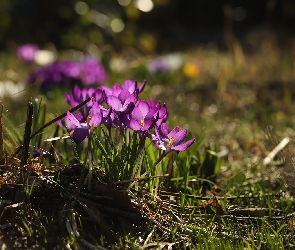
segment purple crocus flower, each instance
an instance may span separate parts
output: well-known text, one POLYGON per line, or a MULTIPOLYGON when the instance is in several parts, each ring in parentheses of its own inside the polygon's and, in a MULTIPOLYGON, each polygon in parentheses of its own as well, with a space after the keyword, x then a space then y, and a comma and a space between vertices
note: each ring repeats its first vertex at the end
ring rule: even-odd
MULTIPOLYGON (((113 127, 120 130, 121 129, 124 127, 124 124, 122 124, 121 120, 119 120, 118 116, 117 116, 113 110, 112 110, 109 115, 103 122, 103 123, 106 127, 108 130, 110 136, 111 134, 111 128, 113 127)), ((107 109, 103 110, 103 108, 102 108, 104 116, 107 116, 104 114, 108 112, 108 110, 107 109)))
POLYGON ((161 105, 161 102, 158 102, 156 105, 153 99, 149 99, 147 102, 150 108, 151 109, 155 107, 158 109, 156 114, 154 116, 156 120, 156 125, 159 126, 167 120, 168 116, 168 110, 165 103, 162 107, 161 105))
POLYGON ((17 57, 21 60, 28 63, 32 63, 34 61, 35 55, 39 50, 38 46, 31 44, 25 44, 21 46, 17 49, 17 57))
POLYGON ((100 84, 104 83, 107 79, 107 72, 106 72, 104 67, 101 63, 94 59, 86 59, 88 60, 84 60, 81 64, 81 82, 85 85, 100 84))
POLYGON ((52 88, 55 84, 60 84, 64 78, 64 75, 61 69, 61 67, 60 63, 56 62, 55 63, 39 68, 33 72, 30 76, 28 80, 29 83, 37 83, 41 84, 41 88, 44 90, 48 90, 52 88))
POLYGON ((80 79, 81 71, 81 65, 79 62, 73 61, 66 61, 58 63, 59 67, 59 71, 65 76, 63 77, 76 80, 78 80, 80 79))
MULTIPOLYGON (((114 95, 111 95, 107 96, 106 101, 109 106, 112 107, 112 108, 116 114, 125 113, 126 113, 133 109, 135 105, 135 104, 138 100, 138 96, 136 91, 131 94, 128 90, 120 88, 119 88, 115 90, 114 91, 114 95)), ((113 86, 115 87, 119 86, 117 85, 118 86, 113 86)))
POLYGON ((127 80, 121 86, 117 84, 116 84, 111 88, 108 87, 103 85, 102 87, 101 87, 105 94, 106 98, 110 95, 117 96, 121 93, 122 89, 129 90, 127 91, 131 94, 135 92, 136 90, 137 94, 141 93, 144 89, 146 84, 146 81, 144 81, 138 88, 137 83, 137 81, 127 80))
POLYGON ((74 142, 78 143, 82 142, 85 138, 89 136, 90 130, 91 128, 95 128, 97 127, 108 119, 111 112, 110 108, 106 113, 104 108, 99 105, 100 104, 95 103, 93 107, 91 108, 89 112, 89 116, 87 117, 86 122, 82 121, 80 118, 79 114, 73 114, 68 111, 66 117, 64 118, 66 126, 67 126, 69 130, 71 130, 72 135, 74 142))
POLYGON ((89 116, 91 117, 90 121, 90 125, 94 126, 95 127, 99 126, 101 124, 105 124, 106 122, 109 118, 112 113, 112 108, 109 108, 107 109, 102 106, 96 102, 95 101, 92 107, 89 112, 89 116))
POLYGON ((131 93, 135 92, 133 91, 138 91, 138 94, 142 92, 144 90, 146 83, 146 81, 145 81, 138 87, 137 81, 127 80, 122 84, 122 88, 126 89, 131 93))
POLYGON ((68 127, 68 129, 72 131, 72 137, 74 141, 74 142, 79 143, 83 141, 89 134, 89 124, 88 126, 87 122, 80 122, 80 120, 78 120, 76 116, 68 111, 67 110, 67 114, 65 118, 64 118, 66 126, 68 127))
POLYGON ((100 84, 106 81, 107 75, 105 70, 102 64, 97 61, 93 60, 85 60, 84 62, 80 63, 81 62, 71 61, 55 62, 52 64, 40 68, 33 72, 28 81, 31 83, 39 82, 44 90, 50 89, 55 85, 61 83, 71 85, 75 82, 78 81, 84 85, 88 85, 98 83, 100 84))
POLYGON ((162 123, 159 127, 155 125, 155 134, 151 134, 151 139, 154 141, 156 146, 160 149, 166 151, 166 154, 170 152, 171 151, 175 151, 180 152, 184 151, 190 146, 194 143, 195 139, 192 139, 183 143, 187 135, 187 130, 185 129, 179 130, 179 127, 177 126, 169 132, 169 129, 167 124, 166 123, 162 123))
POLYGON ((135 106, 131 113, 127 114, 124 114, 124 113, 120 115, 120 118, 125 125, 135 131, 139 131, 146 132, 154 126, 157 118, 155 118, 156 114, 158 111, 158 107, 155 106, 151 108, 147 102, 143 101, 138 101, 135 106))
POLYGON ((90 97, 93 98, 91 102, 90 100, 85 106, 80 108, 80 110, 86 119, 86 113, 87 115, 94 102, 98 102, 96 103, 101 104, 103 103, 103 94, 101 90, 100 89, 88 88, 90 89, 85 88, 81 89, 77 86, 74 86, 74 87, 71 93, 66 93, 64 96, 65 100, 68 102, 71 107, 75 107, 76 106, 90 97))

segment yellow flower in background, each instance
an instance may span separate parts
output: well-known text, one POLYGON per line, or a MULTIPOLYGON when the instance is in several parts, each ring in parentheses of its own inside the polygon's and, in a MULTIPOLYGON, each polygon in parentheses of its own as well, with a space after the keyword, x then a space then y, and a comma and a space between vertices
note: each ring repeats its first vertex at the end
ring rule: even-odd
POLYGON ((192 78, 198 76, 200 72, 200 69, 197 63, 192 62, 188 62, 184 64, 183 71, 185 75, 192 78))

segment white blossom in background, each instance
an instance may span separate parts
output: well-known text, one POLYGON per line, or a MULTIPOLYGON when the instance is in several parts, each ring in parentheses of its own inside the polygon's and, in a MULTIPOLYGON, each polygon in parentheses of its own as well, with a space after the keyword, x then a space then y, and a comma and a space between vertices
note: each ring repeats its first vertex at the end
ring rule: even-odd
POLYGON ((161 57, 166 61, 171 71, 172 70, 176 70, 180 68, 184 63, 184 55, 180 53, 170 53, 172 54, 167 54, 161 57))
POLYGON ((155 58, 149 61, 147 65, 148 70, 152 73, 159 72, 167 72, 179 69, 184 63, 184 55, 180 53, 171 53, 169 54, 163 55, 155 58))
POLYGON ((56 53, 50 50, 39 50, 35 55, 35 63, 42 66, 47 65, 52 63, 56 60, 57 56, 56 53))
POLYGON ((16 98, 23 94, 24 92, 23 90, 26 88, 24 83, 22 82, 20 82, 16 83, 10 80, 6 80, 8 81, 0 81, 0 98, 7 97, 16 98))

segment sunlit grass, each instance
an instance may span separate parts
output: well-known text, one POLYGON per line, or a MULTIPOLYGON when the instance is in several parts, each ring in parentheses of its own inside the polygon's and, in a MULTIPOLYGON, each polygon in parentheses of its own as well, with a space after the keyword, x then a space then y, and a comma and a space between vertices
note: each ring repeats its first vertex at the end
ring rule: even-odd
MULTIPOLYGON (((43 190, 34 182, 25 182, 23 187, 28 207, 20 205, 17 220, 28 236, 38 235, 40 246, 46 247, 53 243, 50 235, 54 230, 53 216, 58 219, 62 234, 57 239, 57 244, 65 249, 69 246, 75 249, 84 240, 94 245, 108 249, 117 247, 137 249, 170 246, 177 249, 276 249, 291 248, 294 244, 294 203, 291 190, 286 189, 284 180, 274 175, 280 170, 287 169, 283 162, 264 165, 263 160, 278 141, 288 135, 294 136, 293 128, 294 120, 291 82, 293 78, 292 55, 281 51, 271 40, 262 42, 259 50, 252 54, 220 51, 216 48, 199 47, 186 52, 184 58, 191 60, 200 68, 198 74, 187 74, 183 67, 167 73, 149 73, 145 66, 145 58, 138 57, 128 62, 127 69, 117 72, 111 72, 108 84, 121 83, 126 79, 147 80, 147 86, 142 95, 143 99, 153 98, 167 104, 169 111, 169 125, 184 127, 190 131, 190 137, 195 137, 196 141, 186 152, 169 154, 146 176, 142 176, 158 159, 159 151, 147 140, 143 151, 139 149, 139 139, 135 133, 129 132, 122 138, 119 133, 113 132, 111 139, 103 128, 95 131, 90 141, 78 146, 67 138, 46 144, 45 139, 66 134, 66 129, 52 124, 31 140, 31 156, 35 146, 50 152, 51 156, 43 161, 46 171, 52 171, 50 190, 43 190), (109 182, 116 183, 121 191, 107 190, 104 196, 114 198, 127 189, 132 200, 147 205, 139 208, 157 212, 150 215, 150 224, 144 225, 135 224, 139 229, 135 229, 123 219, 108 220, 103 207, 95 207, 93 202, 84 207, 79 202, 86 204, 86 195, 76 199, 75 187, 80 187, 80 192, 93 191, 88 194, 95 197, 94 189, 109 182), (52 208, 59 209, 53 215, 41 205, 47 199, 41 196, 43 191, 47 194, 51 192, 53 198, 59 205, 52 208), (273 131, 268 138, 266 132, 269 125, 273 126, 273 131), (93 170, 94 181, 86 177, 93 170), (74 168, 77 173, 67 172, 74 168), (74 178, 68 181, 67 174, 74 178), (161 210, 169 213, 160 215, 161 210), (140 200, 143 194, 146 200, 140 200), (182 221, 177 224, 177 217, 182 221)), ((26 103, 32 99, 34 106, 32 133, 55 117, 69 110, 62 94, 71 90, 55 88, 49 92, 40 92, 37 86, 28 86, 20 98, 3 97, 4 112, 2 116, 4 144, 7 157, 12 155, 23 142, 24 129, 26 120, 26 103)), ((27 71, 14 69, 19 63, 7 58, 0 77, 3 81, 9 77, 8 70, 13 68, 20 79, 27 77, 27 71)), ((1 224, 5 216, 16 208, 6 208, 1 202, 1 224)), ((110 205, 118 209, 122 205, 129 206, 129 202, 116 201, 110 205)), ((284 152, 274 160, 291 157, 284 152)), ((13 167, 19 167, 17 160, 20 155, 16 153, 13 167)))

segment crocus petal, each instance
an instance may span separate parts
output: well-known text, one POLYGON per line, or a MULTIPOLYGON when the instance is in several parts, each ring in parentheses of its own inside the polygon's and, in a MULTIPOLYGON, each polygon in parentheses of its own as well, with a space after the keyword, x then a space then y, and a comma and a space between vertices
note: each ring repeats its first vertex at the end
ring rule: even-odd
POLYGON ((150 108, 153 108, 155 105, 155 103, 153 99, 151 98, 146 102, 149 104, 150 108))
POLYGON ((90 126, 94 126, 95 128, 99 126, 102 122, 102 115, 101 113, 97 113, 96 115, 91 117, 89 124, 90 126))
POLYGON ((137 86, 137 82, 135 81, 130 80, 126 80, 122 85, 123 88, 129 91, 130 94, 134 92, 135 91, 137 86))
POLYGON ((111 95, 112 96, 108 96, 107 101, 108 105, 114 109, 114 111, 121 111, 122 109, 122 104, 120 100, 116 97, 111 95))
POLYGON ((84 127, 78 127, 80 128, 75 128, 72 136, 74 141, 74 142, 79 143, 83 141, 89 134, 89 129, 84 127))
MULTIPOLYGON (((172 138, 174 138, 175 134, 179 132, 179 126, 176 126, 175 128, 170 131, 171 132, 166 135, 170 138, 174 137, 172 138)), ((162 128, 162 123, 161 126, 162 128)))
POLYGON ((66 100, 71 107, 74 107, 78 105, 79 103, 72 99, 68 99, 68 101, 66 98, 66 100))
POLYGON ((165 148, 165 143, 164 143, 160 141, 158 142, 156 142, 155 145, 161 150, 167 150, 166 146, 165 148))
POLYGON ((133 103, 134 106, 135 104, 138 100, 138 96, 136 92, 135 92, 130 95, 129 96, 126 100, 125 103, 133 103))
POLYGON ((163 135, 166 136, 168 135, 169 131, 168 125, 164 123, 159 127, 157 128, 159 128, 158 132, 163 135))
POLYGON ((133 110, 131 114, 130 115, 131 118, 136 120, 139 121, 144 118, 144 117, 139 107, 136 106, 133 110))
POLYGON ((144 90, 146 83, 146 81, 144 81, 140 86, 138 89, 138 93, 140 93, 144 90))
POLYGON ((156 137, 160 137, 161 135, 159 129, 160 128, 156 126, 154 127, 155 135, 156 137))
POLYGON ((104 110, 106 109, 102 109, 103 119, 104 120, 108 119, 111 115, 113 112, 112 113, 112 108, 110 107, 111 108, 104 110))
POLYGON ((159 118, 161 118, 167 115, 168 115, 168 110, 165 104, 164 103, 163 107, 160 108, 158 112, 159 114, 159 118))
POLYGON ((135 104, 137 101, 137 93, 135 92, 129 96, 124 103, 122 109, 122 111, 127 112, 131 112, 134 108, 135 104))
POLYGON ((132 102, 128 102, 126 101, 122 108, 122 112, 126 112, 124 113, 131 112, 133 109, 135 104, 132 102))
MULTIPOLYGON (((112 88, 112 95, 116 96, 117 97, 120 95, 123 90, 123 88, 117 84, 115 84, 112 88)), ((129 93, 127 90, 126 91, 129 93)))
POLYGON ((152 120, 148 120, 144 125, 141 130, 145 130, 146 131, 151 129, 154 125, 154 121, 152 120))
POLYGON ((169 136, 169 138, 173 138, 172 137, 174 138, 174 142, 172 146, 174 145, 176 146, 183 142, 187 135, 187 131, 186 129, 182 129, 173 136, 169 136))
POLYGON ((150 110, 150 108, 147 102, 143 101, 139 101, 136 106, 136 107, 140 109, 142 116, 142 117, 146 117, 146 116, 150 110))
POLYGON ((82 96, 80 88, 76 85, 75 84, 73 91, 73 96, 75 99, 80 101, 81 103, 82 99, 81 96, 82 96))
POLYGON ((153 106, 155 107, 151 108, 145 116, 145 119, 150 119, 154 118, 157 119, 156 116, 157 118, 157 114, 155 113, 157 113, 159 109, 157 106, 153 106))
POLYGON ((85 98, 86 100, 88 96, 93 98, 94 100, 95 101, 100 104, 103 102, 103 94, 101 90, 99 89, 89 88, 91 89, 88 89, 86 98, 85 98))
POLYGON ((168 113, 161 118, 157 119, 156 125, 159 126, 166 121, 168 117, 168 113))
POLYGON ((130 94, 128 90, 124 89, 122 89, 122 90, 118 96, 118 98, 123 104, 130 96, 130 94))
POLYGON ((96 102, 99 102, 97 103, 102 104, 104 100, 103 92, 99 89, 96 89, 94 93, 93 94, 94 97, 96 102))
POLYGON ((86 100, 88 96, 88 89, 85 88, 81 90, 81 92, 82 100, 86 100))
POLYGON ((69 123, 70 123, 77 127, 81 127, 80 123, 76 117, 71 113, 68 111, 67 110, 67 114, 65 118, 64 117, 66 124, 69 123))
POLYGON ((102 86, 101 87, 101 88, 105 96, 107 97, 111 95, 112 95, 112 89, 104 85, 102 86))
POLYGON ((195 139, 192 139, 184 143, 173 147, 172 145, 171 150, 173 150, 181 152, 185 150, 194 143, 195 139))
POLYGON ((100 112, 100 105, 96 102, 94 102, 94 103, 89 111, 89 114, 91 117, 100 112))
POLYGON ((137 131, 141 130, 142 126, 141 125, 137 120, 132 119, 131 118, 130 123, 129 125, 132 130, 137 131))
MULTIPOLYGON (((165 150, 166 152, 167 148, 167 144, 169 143, 169 139, 167 138, 160 138, 156 136, 153 137, 152 135, 152 140, 153 140, 156 146, 157 147, 162 150, 165 150)), ((170 150, 169 148, 168 150, 170 150)))

